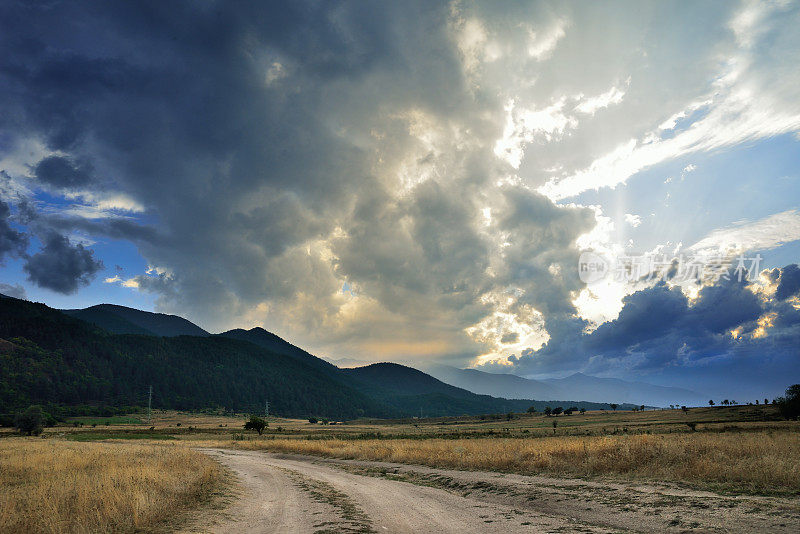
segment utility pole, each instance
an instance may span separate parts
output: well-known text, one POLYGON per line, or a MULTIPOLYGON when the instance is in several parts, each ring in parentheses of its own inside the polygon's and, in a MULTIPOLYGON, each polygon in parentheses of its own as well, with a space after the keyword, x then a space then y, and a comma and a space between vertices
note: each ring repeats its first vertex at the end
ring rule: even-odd
POLYGON ((152 394, 153 390, 152 385, 149 386, 148 407, 148 413, 147 411, 148 419, 148 425, 151 424, 151 414, 152 394))

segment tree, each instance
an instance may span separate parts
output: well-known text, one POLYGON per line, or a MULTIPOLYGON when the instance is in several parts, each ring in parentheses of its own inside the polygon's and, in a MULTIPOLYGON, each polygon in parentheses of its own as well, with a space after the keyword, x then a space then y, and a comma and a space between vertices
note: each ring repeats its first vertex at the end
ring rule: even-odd
POLYGON ((710 406, 714 406, 715 404, 713 400, 709 400, 709 404, 710 406))
POLYGON ((643 411, 645 410, 645 405, 640 405, 640 410, 643 411))
POLYGON ((559 406, 555 408, 554 408, 552 412, 552 414, 556 416, 562 413, 563 411, 563 407, 559 406))
POLYGON ((685 413, 688 413, 689 409, 685 406, 681 406, 681 410, 685 413))
POLYGON ((614 403, 611 403, 610 406, 614 412, 615 411, 616 411, 618 407, 618 404, 614 403))
POLYGON ((767 405, 769 404, 769 399, 765 398, 764 400, 764 404, 767 405))
POLYGON ((308 420, 308 422, 312 424, 316 424, 318 421, 319 420, 315 417, 309 417, 308 420))
POLYGON ((800 384, 795 384, 786 389, 785 396, 775 399, 774 403, 777 404, 779 411, 784 418, 791 419, 796 419, 800 418, 800 384))
POLYGON ((527 413, 532 414, 536 413, 537 410, 536 410, 535 406, 531 406, 527 409, 527 413))
POLYGON ((566 408, 563 413, 568 416, 572 414, 573 412, 572 408, 566 408))
POLYGON ((724 399, 721 404, 724 405, 730 405, 730 401, 728 399, 724 399))
POLYGON ((586 410, 584 407, 581 407, 580 409, 580 413, 583 414, 585 414, 586 410))
POLYGON ((756 399, 755 402, 756 405, 759 405, 759 399, 756 399))
POLYGON ((40 406, 35 405, 30 407, 23 412, 17 415, 15 419, 15 427, 29 436, 34 435, 38 435, 42 432, 43 428, 44 415, 40 406))
POLYGON ((552 412, 552 408, 550 406, 546 406, 544 410, 544 412, 546 416, 550 416, 552 412))
POLYGON ((514 416, 513 412, 508 412, 506 417, 507 417, 508 422, 514 418, 514 416))
POLYGON ((263 431, 269 424, 263 419, 257 416, 252 415, 249 421, 244 424, 245 430, 256 430, 260 436, 263 432, 263 431))

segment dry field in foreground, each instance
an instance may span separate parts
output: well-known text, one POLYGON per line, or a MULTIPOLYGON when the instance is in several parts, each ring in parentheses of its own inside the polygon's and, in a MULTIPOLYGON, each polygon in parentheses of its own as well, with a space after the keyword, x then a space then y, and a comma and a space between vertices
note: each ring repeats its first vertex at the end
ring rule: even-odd
POLYGON ((537 474, 541 473, 575 476, 609 476, 660 481, 687 482, 699 487, 751 493, 779 493, 800 494, 800 433, 788 431, 763 431, 748 433, 697 433, 584 437, 573 436, 526 439, 517 438, 397 440, 279 439, 256 439, 248 441, 217 441, 204 444, 233 448, 316 455, 347 459, 359 459, 424 465, 433 467, 537 474))
POLYGON ((0 530, 10 533, 35 532, 125 532, 149 530, 174 518, 181 512, 204 499, 221 481, 222 470, 216 462, 204 455, 186 448, 151 444, 130 444, 80 443, 37 439, 9 438, 0 441, 0 530))

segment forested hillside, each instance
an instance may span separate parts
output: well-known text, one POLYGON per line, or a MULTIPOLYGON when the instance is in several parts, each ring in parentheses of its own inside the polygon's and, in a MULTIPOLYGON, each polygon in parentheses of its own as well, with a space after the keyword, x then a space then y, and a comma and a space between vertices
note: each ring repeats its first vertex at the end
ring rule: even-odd
POLYGON ((134 405, 144 405, 148 386, 154 386, 153 404, 157 407, 184 409, 223 407, 239 411, 263 409, 264 400, 268 399, 275 412, 289 416, 321 415, 340 418, 364 415, 391 416, 397 412, 312 367, 290 357, 272 352, 247 342, 219 337, 163 337, 111 334, 45 306, 15 299, 0 299, 0 337, 6 341, 0 344, 0 411, 7 412, 35 403, 134 405))
MULTIPOLYGON (((379 364, 348 370, 340 369, 262 329, 236 330, 217 335, 164 337, 160 335, 116 334, 96 326, 98 320, 112 328, 168 332, 191 325, 186 319, 124 308, 125 314, 106 314, 116 307, 91 307, 90 323, 39 304, 11 298, 0 298, 0 413, 18 410, 32 404, 72 406, 99 405, 118 407, 145 405, 149 386, 153 386, 153 406, 159 408, 188 409, 220 409, 260 412, 268 399, 273 413, 295 417, 319 416, 332 418, 434 416, 525 411, 531 404, 542 410, 547 401, 511 400, 479 395, 444 383, 416 369, 394 364, 379 364)), ((588 409, 608 406, 595 403, 573 403, 588 409)))

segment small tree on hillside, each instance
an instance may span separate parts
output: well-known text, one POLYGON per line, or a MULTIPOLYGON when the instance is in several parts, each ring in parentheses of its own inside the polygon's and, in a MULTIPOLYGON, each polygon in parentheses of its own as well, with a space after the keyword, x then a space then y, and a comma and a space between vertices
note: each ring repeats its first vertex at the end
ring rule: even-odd
POLYGON ((610 406, 614 412, 618 408, 618 404, 614 403, 611 403, 610 406))
POLYGON ((681 406, 681 410, 685 413, 688 413, 689 409, 685 406, 681 406))
POLYGON ((23 412, 17 415, 15 419, 15 426, 19 431, 28 435, 39 435, 43 429, 44 415, 40 406, 35 406, 31 406, 23 412))
POLYGON ((580 414, 585 414, 586 410, 584 407, 581 407, 580 410, 580 414))
POLYGON ((536 413, 537 410, 536 410, 535 406, 531 406, 527 409, 527 413, 532 414, 536 413))
POLYGON ((552 408, 550 406, 546 406, 544 410, 544 412, 546 416, 550 416, 552 412, 552 408))
POLYGON ((268 424, 265 420, 257 416, 253 415, 244 425, 245 430, 253 430, 257 431, 260 436, 268 425, 268 424))
POLYGON ((713 400, 709 400, 709 404, 710 406, 714 406, 714 404, 715 404, 713 400))
POLYGON ((318 421, 319 420, 315 417, 309 417, 308 420, 309 423, 312 424, 316 424, 318 421))
POLYGON ((559 406, 560 407, 557 407, 552 410, 552 414, 556 416, 562 413, 563 411, 563 407, 559 406))

